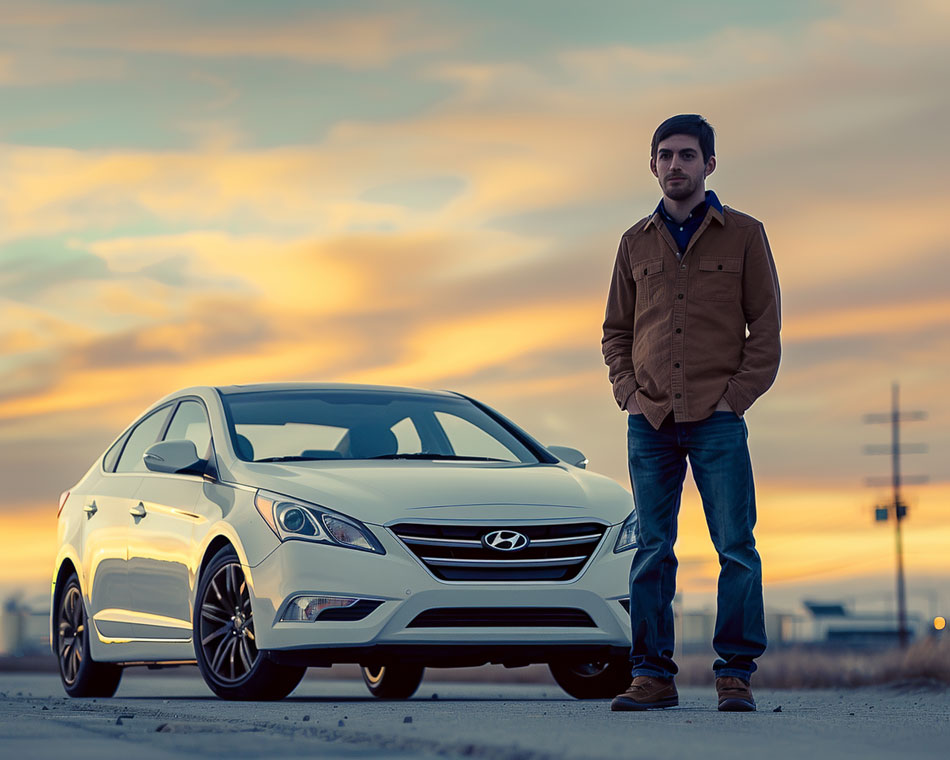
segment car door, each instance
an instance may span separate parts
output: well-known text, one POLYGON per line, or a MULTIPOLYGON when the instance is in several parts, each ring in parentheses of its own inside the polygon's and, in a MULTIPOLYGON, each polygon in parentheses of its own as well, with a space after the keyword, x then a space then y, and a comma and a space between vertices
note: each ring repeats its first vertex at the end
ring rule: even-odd
MULTIPOLYGON (((130 517, 128 537, 128 575, 133 615, 131 622, 132 638, 179 643, 191 640, 191 588, 194 580, 195 526, 203 520, 200 506, 207 481, 201 475, 146 472, 142 477, 135 499, 139 514, 130 517)), ((162 440, 189 440, 193 442, 200 457, 207 459, 212 451, 210 426, 203 402, 196 398, 187 398, 178 403, 162 440)))
POLYGON ((85 520, 83 527, 82 552, 83 575, 87 580, 88 610, 100 639, 107 643, 120 643, 130 636, 129 620, 130 600, 127 557, 128 527, 134 497, 141 483, 141 469, 137 466, 136 452, 143 451, 157 439, 167 419, 170 408, 164 407, 149 414, 133 426, 104 459, 100 478, 83 501, 85 520))

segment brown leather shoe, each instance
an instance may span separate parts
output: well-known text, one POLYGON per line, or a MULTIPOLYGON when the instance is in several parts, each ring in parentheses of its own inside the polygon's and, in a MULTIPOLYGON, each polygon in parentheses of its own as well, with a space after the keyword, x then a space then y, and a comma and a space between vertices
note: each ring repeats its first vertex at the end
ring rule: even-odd
POLYGON ((718 711, 756 711, 756 706, 752 694, 749 682, 737 677, 724 677, 716 678, 716 686, 718 697, 718 711))
POLYGON ((626 691, 613 699, 611 705, 611 711, 638 711, 678 706, 678 695, 673 679, 664 679, 648 676, 636 676, 626 691))

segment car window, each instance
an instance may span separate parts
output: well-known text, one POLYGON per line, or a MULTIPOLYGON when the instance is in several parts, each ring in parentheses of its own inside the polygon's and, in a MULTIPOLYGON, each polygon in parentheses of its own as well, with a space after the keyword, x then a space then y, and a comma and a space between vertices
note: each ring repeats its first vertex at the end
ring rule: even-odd
POLYGON ((450 413, 437 410, 434 414, 449 441, 455 455, 461 456, 484 457, 514 461, 518 461, 518 457, 506 446, 483 429, 472 422, 450 413))
POLYGON ((117 464, 115 472, 148 472, 143 459, 144 453, 151 444, 155 443, 167 418, 170 408, 166 406, 152 413, 143 419, 135 428, 130 435, 117 464))
POLYGON ((211 439, 211 431, 206 411, 202 403, 192 400, 186 400, 179 405, 163 440, 167 441, 180 440, 188 440, 193 442, 199 457, 204 458, 208 456, 211 439))

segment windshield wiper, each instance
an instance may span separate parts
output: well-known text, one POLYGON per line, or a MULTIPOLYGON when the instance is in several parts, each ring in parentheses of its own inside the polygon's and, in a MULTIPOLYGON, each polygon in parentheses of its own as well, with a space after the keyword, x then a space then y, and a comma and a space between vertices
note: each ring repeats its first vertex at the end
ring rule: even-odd
POLYGON ((409 459, 432 460, 478 461, 490 461, 503 462, 509 460, 487 457, 469 456, 442 454, 421 452, 421 453, 386 454, 367 458, 368 459, 409 459))
POLYGON ((318 457, 294 455, 290 455, 286 456, 275 456, 252 460, 256 463, 263 462, 282 462, 305 461, 329 461, 331 457, 318 457))

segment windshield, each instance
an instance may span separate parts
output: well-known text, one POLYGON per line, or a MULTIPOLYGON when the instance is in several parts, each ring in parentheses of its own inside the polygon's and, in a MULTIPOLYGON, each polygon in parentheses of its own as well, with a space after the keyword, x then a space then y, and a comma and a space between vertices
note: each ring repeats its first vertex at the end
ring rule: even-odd
POLYGON ((379 391, 323 390, 296 390, 227 394, 222 396, 234 449, 243 461, 361 460, 374 459, 503 461, 508 462, 536 463, 540 460, 517 435, 469 400, 455 397, 379 391))

